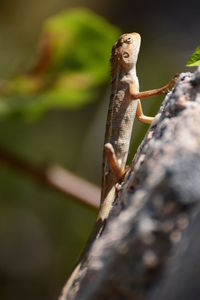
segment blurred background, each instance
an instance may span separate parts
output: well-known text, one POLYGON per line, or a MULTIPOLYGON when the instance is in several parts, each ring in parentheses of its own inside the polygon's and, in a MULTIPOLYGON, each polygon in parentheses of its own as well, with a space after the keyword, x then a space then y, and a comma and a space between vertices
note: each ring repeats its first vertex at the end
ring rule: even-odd
MULTIPOLYGON (((135 31, 141 34, 142 42, 137 69, 141 90, 159 87, 167 83, 175 73, 184 71, 187 60, 199 42, 200 24, 200 2, 195 0, 187 1, 136 1, 49 0, 40 1, 20 0, 0 0, 0 189, 0 299, 56 299, 73 267, 92 229, 96 216, 96 211, 79 204, 74 197, 49 187, 35 169, 43 170, 54 165, 58 165, 95 184, 100 187, 102 150, 105 122, 109 97, 109 58, 112 45, 121 33, 135 31)), ((130 153, 129 162, 133 156, 148 127, 136 121, 130 153)), ((143 103, 145 114, 154 116, 159 107, 161 99, 157 97, 143 103)))

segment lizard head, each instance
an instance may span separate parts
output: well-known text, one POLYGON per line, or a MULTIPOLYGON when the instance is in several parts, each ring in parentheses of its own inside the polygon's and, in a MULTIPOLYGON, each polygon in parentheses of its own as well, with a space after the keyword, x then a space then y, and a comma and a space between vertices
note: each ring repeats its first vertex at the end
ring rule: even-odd
MULTIPOLYGON (((121 35, 119 39, 115 44, 113 47, 112 56, 115 55, 114 56, 117 61, 123 68, 128 69, 132 68, 135 64, 136 64, 139 51, 141 42, 141 38, 139 34, 134 32, 135 33, 129 33, 121 35)), ((112 61, 112 57, 111 56, 111 59, 112 61)))

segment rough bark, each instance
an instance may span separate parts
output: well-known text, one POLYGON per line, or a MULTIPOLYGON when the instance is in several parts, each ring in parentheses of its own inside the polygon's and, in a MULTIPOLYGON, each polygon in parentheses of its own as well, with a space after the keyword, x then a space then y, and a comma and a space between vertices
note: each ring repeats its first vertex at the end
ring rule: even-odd
POLYGON ((188 73, 181 74, 175 88, 165 97, 159 112, 145 137, 134 158, 131 168, 124 181, 119 195, 114 204, 101 237, 93 243, 85 261, 78 271, 72 286, 62 299, 91 300, 109 299, 164 300, 177 300, 200 299, 200 240, 199 236, 200 228, 200 67, 194 74, 188 73))

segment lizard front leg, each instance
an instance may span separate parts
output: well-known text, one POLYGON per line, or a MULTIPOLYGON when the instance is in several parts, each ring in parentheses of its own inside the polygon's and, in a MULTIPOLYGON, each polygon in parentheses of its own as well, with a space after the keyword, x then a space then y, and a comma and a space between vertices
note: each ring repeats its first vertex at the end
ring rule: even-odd
POLYGON ((135 85, 133 84, 129 84, 129 92, 132 100, 149 98, 149 97, 158 95, 167 93, 168 92, 169 92, 172 87, 176 82, 178 78, 179 74, 176 74, 171 80, 169 83, 162 87, 157 89, 154 89, 142 92, 135 92, 135 85))
POLYGON ((136 116, 139 121, 143 123, 150 124, 151 124, 154 118, 154 117, 147 116, 143 114, 142 107, 140 100, 138 100, 138 103, 136 111, 136 116))
MULTIPOLYGON (((132 100, 140 99, 145 99, 152 96, 159 95, 165 93, 167 93, 170 89, 175 83, 179 75, 177 73, 168 84, 160 88, 146 91, 142 92, 134 93, 135 89, 135 88, 134 84, 130 84, 129 87, 129 92, 131 96, 132 100)), ((136 116, 139 121, 143 123, 150 124, 151 124, 154 118, 155 117, 150 117, 143 114, 141 102, 142 101, 138 100, 138 103, 136 112, 136 116)))

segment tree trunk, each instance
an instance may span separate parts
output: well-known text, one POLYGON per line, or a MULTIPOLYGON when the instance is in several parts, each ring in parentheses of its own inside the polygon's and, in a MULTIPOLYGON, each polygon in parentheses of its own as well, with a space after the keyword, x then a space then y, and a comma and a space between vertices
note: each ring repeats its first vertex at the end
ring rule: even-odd
POLYGON ((144 300, 193 300, 200 299, 200 239, 198 235, 200 231, 200 67, 194 74, 188 73, 181 74, 175 88, 165 97, 159 112, 146 135, 135 156, 130 170, 125 178, 118 196, 113 206, 101 237, 93 242, 92 246, 87 254, 83 264, 79 265, 70 281, 63 291, 62 299, 77 300, 127 299, 144 300))

